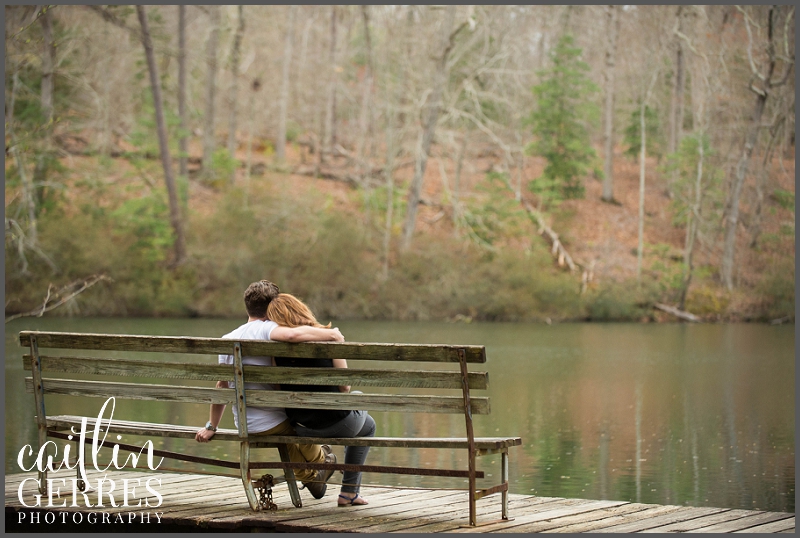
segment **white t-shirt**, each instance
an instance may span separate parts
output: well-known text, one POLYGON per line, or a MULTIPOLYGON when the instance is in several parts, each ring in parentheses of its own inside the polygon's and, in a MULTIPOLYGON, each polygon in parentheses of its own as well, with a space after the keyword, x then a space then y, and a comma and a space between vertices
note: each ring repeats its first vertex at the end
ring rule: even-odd
MULTIPOLYGON (((257 407, 248 405, 246 409, 248 434, 266 431, 273 428, 287 419, 283 408, 265 407, 257 407)), ((257 320, 246 323, 221 338, 229 339, 242 339, 269 340, 272 330, 278 326, 275 322, 257 320)), ((274 366, 273 358, 268 356, 243 356, 242 361, 243 365, 274 366)), ((245 389, 278 390, 275 386, 269 384, 255 383, 245 383, 245 389)), ((219 363, 233 365, 234 361, 233 355, 219 355, 219 363)), ((234 416, 234 423, 239 427, 237 407, 231 406, 234 416)))

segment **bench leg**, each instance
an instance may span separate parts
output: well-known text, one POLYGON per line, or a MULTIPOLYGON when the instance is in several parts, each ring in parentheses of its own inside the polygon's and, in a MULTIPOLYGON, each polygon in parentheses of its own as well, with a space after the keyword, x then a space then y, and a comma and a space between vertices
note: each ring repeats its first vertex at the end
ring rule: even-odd
MULTIPOLYGON (((293 469, 284 469, 284 474, 290 494, 293 505, 298 508, 302 507, 302 502, 293 469)), ((279 445, 278 449, 282 462, 290 462, 289 453, 287 447, 284 445, 279 445)))
MULTIPOLYGON (((501 483, 508 485, 508 450, 506 449, 501 454, 501 483)), ((508 512, 508 489, 501 492, 501 515, 502 519, 507 520, 509 519, 508 512)))
POLYGON ((260 511, 260 505, 251 481, 251 473, 249 465, 250 453, 250 446, 248 441, 242 441, 240 445, 240 466, 241 476, 248 502, 250 505, 253 511, 260 511))

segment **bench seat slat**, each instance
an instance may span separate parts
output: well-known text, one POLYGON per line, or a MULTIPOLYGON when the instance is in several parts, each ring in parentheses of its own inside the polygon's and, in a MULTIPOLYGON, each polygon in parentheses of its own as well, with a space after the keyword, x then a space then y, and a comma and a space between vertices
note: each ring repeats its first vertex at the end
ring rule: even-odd
MULTIPOLYGON (((356 438, 328 438, 281 436, 265 436, 251 433, 248 438, 251 443, 290 443, 323 444, 350 446, 397 447, 420 448, 443 448, 464 449, 468 448, 468 440, 464 438, 410 438, 388 437, 356 438)), ((156 435, 165 437, 186 438, 193 439, 200 427, 118 420, 114 419, 110 429, 111 433, 126 433, 132 435, 156 435)), ((476 449, 482 450, 499 449, 522 445, 520 437, 476 437, 475 442, 476 449)), ((70 415, 47 416, 47 424, 49 429, 68 429, 72 427, 80 427, 82 417, 70 415)), ((223 441, 239 441, 237 430, 220 428, 214 436, 214 440, 223 441)), ((87 437, 92 435, 96 417, 87 417, 87 437)), ((108 425, 104 420, 103 425, 108 425)))
MULTIPOLYGON (((446 388, 461 389, 461 374, 456 372, 413 370, 400 370, 308 368, 297 368, 244 365, 245 382, 252 382, 321 385, 350 385, 361 387, 446 388)), ((187 379, 215 381, 220 380, 233 381, 232 366, 219 364, 158 362, 150 360, 132 359, 41 356, 42 371, 117 376, 133 376, 147 378, 187 379)), ((469 372, 468 377, 471 390, 488 389, 488 374, 484 372, 469 372)), ((25 370, 31 371, 31 355, 23 355, 23 366, 25 370)))
MULTIPOLYGON (((378 411, 420 412, 429 413, 464 413, 463 397, 449 396, 332 393, 290 392, 266 390, 250 390, 246 392, 247 406, 261 406, 320 409, 364 409, 378 411)), ((59 394, 108 398, 113 396, 125 399, 171 401, 212 404, 228 404, 235 400, 234 389, 226 389, 149 384, 91 381, 45 378, 43 382, 44 394, 59 394)), ((475 397, 470 399, 472 414, 490 414, 489 399, 485 397, 475 397)), ((26 391, 33 392, 33 379, 26 376, 26 391)))
POLYGON ((334 342, 314 343, 287 343, 256 340, 237 340, 214 338, 124 335, 27 331, 20 331, 20 345, 29 346, 31 336, 36 335, 39 348, 53 348, 142 352, 206 354, 233 354, 233 342, 241 341, 243 356, 274 356, 360 360, 421 361, 432 362, 459 362, 457 349, 464 349, 467 363, 486 363, 485 346, 460 346, 432 344, 406 344, 334 342))

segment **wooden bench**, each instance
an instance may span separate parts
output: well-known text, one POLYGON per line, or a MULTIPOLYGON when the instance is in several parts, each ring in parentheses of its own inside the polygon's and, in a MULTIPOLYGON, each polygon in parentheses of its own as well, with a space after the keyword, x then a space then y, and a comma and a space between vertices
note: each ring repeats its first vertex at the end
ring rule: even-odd
MULTIPOLYGON (((220 429, 212 440, 240 442, 239 460, 229 461, 199 456, 204 446, 199 444, 192 455, 156 449, 156 456, 239 470, 250 507, 255 511, 275 508, 271 501, 271 486, 279 480, 267 475, 256 481, 251 477, 254 469, 282 469, 295 507, 302 505, 292 469, 306 468, 468 478, 469 524, 477 525, 475 500, 490 494, 501 493, 501 519, 508 519, 508 448, 522 444, 520 437, 474 437, 472 414, 489 414, 489 398, 472 394, 488 388, 488 373, 468 371, 468 364, 486 362, 484 346, 341 343, 289 343, 211 338, 92 334, 22 331, 19 336, 21 345, 30 347, 30 354, 23 355, 24 367, 33 374, 26 378, 26 389, 34 394, 40 448, 50 437, 65 439, 71 427, 80 427, 83 416, 47 415, 44 395, 55 394, 89 397, 236 405, 240 417, 238 430, 220 429), (313 438, 248 434, 245 405, 322 409, 356 409, 410 413, 452 413, 464 415, 466 430, 464 438, 313 438), (468 469, 439 469, 370 465, 290 463, 285 443, 304 443, 380 447, 436 448, 467 451, 468 469), (379 364, 382 368, 291 368, 242 365, 242 356, 277 356, 301 358, 340 358, 379 364), (368 393, 332 393, 244 390, 244 382, 316 385, 350 385, 368 393), (476 479, 485 477, 476 467, 476 456, 501 453, 500 484, 484 489, 476 490, 476 479), (232 380, 234 388, 222 389, 193 385, 177 385, 124 381, 129 376, 152 379, 176 379, 198 381, 232 380), (136 358, 55 356, 41 354, 44 348, 89 351, 137 352, 136 358), (160 354, 192 354, 213 355, 213 359, 196 359, 192 362, 170 362, 157 358, 142 358, 141 352, 160 354), (250 462, 252 448, 278 448, 281 462, 250 462), (112 380, 61 379, 42 376, 51 373, 71 373, 73 378, 87 375, 102 376, 112 380), (234 355, 234 366, 217 364, 218 354, 234 355), (408 369, 410 363, 427 363, 428 370, 408 369), (412 389, 397 395, 398 389, 412 389), (381 393, 373 389, 389 388, 381 393)), ((114 419, 108 433, 193 439, 206 417, 205 413, 192 419, 193 425, 158 424, 114 419)), ((46 473, 40 473, 40 492, 46 492, 46 473)), ((117 443, 122 450, 139 451, 140 447, 117 443)))

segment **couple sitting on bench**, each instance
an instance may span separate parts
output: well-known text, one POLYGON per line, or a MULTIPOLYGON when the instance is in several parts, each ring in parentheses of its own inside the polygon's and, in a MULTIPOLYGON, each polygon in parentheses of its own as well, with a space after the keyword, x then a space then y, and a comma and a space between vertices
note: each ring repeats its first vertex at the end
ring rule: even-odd
MULTIPOLYGON (((287 342, 337 341, 343 342, 344 338, 339 329, 321 325, 306 305, 292 295, 280 293, 276 285, 265 279, 250 285, 243 295, 249 321, 221 338, 268 340, 287 342)), ((247 432, 275 435, 296 435, 314 437, 346 438, 374 436, 376 427, 373 418, 365 411, 318 410, 310 409, 289 409, 246 406, 247 432)), ((241 361, 244 365, 348 368, 346 359, 300 359, 244 356, 241 361)), ((336 463, 336 456, 327 445, 287 444, 290 462, 336 463)), ((295 472, 296 477, 317 500, 326 494, 327 484, 334 470, 319 471, 303 469, 295 472)), ((344 472, 343 483, 337 504, 342 507, 367 504, 366 500, 358 495, 361 479, 361 472, 344 472)), ((197 442, 207 442, 213 438, 225 408, 225 404, 211 404, 209 421, 196 435, 197 442)), ((345 451, 345 464, 364 464, 369 446, 346 446, 345 451)), ((291 385, 292 390, 320 392, 349 392, 350 386, 303 386, 291 385)), ((257 383, 245 383, 245 389, 279 390, 279 386, 257 383)), ((234 364, 233 355, 219 355, 220 364, 234 364)), ((218 381, 216 388, 229 388, 228 381, 218 381)), ((238 427, 237 407, 232 406, 235 421, 238 427)))

